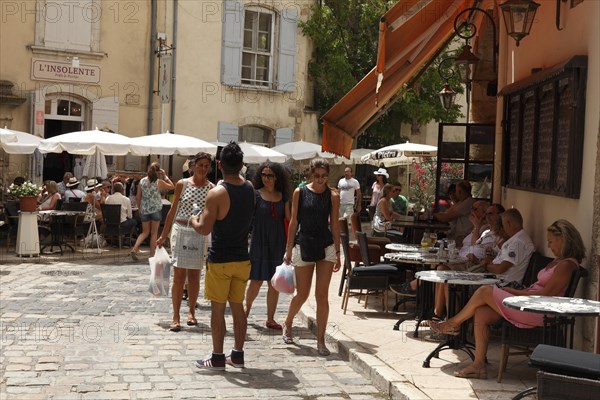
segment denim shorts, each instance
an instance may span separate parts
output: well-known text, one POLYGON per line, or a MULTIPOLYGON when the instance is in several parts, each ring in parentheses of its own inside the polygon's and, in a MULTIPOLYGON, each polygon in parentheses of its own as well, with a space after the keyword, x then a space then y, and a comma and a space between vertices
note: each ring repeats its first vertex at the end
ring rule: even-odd
POLYGON ((156 212, 148 214, 141 214, 140 217, 142 222, 155 221, 161 221, 162 217, 162 211, 157 211, 159 212, 156 212))

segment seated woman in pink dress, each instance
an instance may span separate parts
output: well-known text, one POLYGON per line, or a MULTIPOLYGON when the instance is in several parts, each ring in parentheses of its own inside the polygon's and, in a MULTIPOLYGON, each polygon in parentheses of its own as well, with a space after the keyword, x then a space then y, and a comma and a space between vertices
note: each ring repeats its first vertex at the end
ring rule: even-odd
POLYGON ((503 306, 502 302, 505 297, 525 295, 560 296, 564 294, 573 272, 578 268, 585 255, 585 248, 580 234, 574 226, 568 221, 562 219, 556 221, 547 228, 547 237, 548 247, 556 258, 537 274, 538 280, 526 289, 520 290, 509 288, 500 288, 492 286, 483 286, 476 291, 463 309, 447 321, 442 323, 430 322, 431 329, 437 333, 458 334, 460 324, 474 316, 475 358, 472 364, 461 370, 455 372, 455 376, 463 378, 472 378, 487 379, 487 374, 485 362, 489 338, 489 325, 493 324, 503 317, 519 328, 531 328, 543 325, 543 315, 514 310, 503 306))

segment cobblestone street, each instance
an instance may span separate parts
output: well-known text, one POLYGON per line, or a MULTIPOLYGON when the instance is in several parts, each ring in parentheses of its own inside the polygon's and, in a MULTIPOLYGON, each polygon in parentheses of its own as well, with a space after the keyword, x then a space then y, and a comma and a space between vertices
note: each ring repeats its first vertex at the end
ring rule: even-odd
MULTIPOLYGON (((315 336, 298 319, 294 331, 296 345, 283 345, 280 332, 264 328, 266 309, 264 287, 255 303, 248 323, 248 340, 245 347, 246 369, 229 368, 224 372, 198 371, 192 363, 211 351, 209 304, 201 297, 196 315, 200 324, 194 328, 183 325, 182 332, 175 333, 168 330, 171 319, 171 298, 152 296, 148 291, 148 264, 139 262, 134 264, 124 258, 118 262, 97 259, 70 262, 7 264, 0 265, 0 305, 1 365, 0 398, 5 399, 97 399, 196 398, 232 399, 277 398, 378 399, 386 397, 335 352, 329 357, 318 357, 315 336)), ((290 297, 281 296, 277 314, 278 322, 282 322, 290 297)), ((225 340, 226 351, 233 345, 231 317, 227 314, 228 333, 225 340)), ((186 320, 187 308, 184 301, 181 311, 182 321, 186 320)))

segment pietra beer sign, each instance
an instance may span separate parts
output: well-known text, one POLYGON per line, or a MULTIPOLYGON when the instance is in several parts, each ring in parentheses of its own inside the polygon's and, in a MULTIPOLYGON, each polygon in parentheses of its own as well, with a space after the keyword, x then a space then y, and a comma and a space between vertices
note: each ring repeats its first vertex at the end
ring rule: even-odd
POLYGON ((64 82, 69 82, 95 84, 99 84, 101 70, 99 66, 82 64, 75 68, 70 62, 60 62, 32 59, 32 79, 37 80, 64 82))

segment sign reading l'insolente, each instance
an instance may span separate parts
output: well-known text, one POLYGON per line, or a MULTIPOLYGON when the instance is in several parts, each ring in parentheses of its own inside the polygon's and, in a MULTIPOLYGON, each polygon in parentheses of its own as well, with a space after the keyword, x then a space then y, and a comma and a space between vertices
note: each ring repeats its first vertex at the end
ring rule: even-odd
POLYGON ((36 80, 63 82, 89 83, 94 84, 100 83, 101 67, 96 65, 81 64, 74 66, 69 62, 60 62, 36 59, 32 59, 31 74, 31 79, 36 80))

